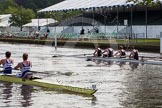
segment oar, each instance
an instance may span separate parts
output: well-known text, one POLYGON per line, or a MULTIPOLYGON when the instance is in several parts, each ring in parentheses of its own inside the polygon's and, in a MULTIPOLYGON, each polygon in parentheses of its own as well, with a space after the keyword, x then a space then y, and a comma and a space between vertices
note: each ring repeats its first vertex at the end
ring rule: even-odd
MULTIPOLYGON (((74 75, 78 75, 76 74, 75 74, 72 72, 60 73, 62 72, 57 72, 57 74, 51 74, 51 73, 44 72, 34 71, 31 70, 30 72, 35 73, 44 74, 49 75, 47 74, 52 75, 57 75, 58 74, 63 75, 69 76, 74 75)), ((21 70, 12 68, 12 70, 16 70, 19 71, 21 70)), ((2 71, 4 70, 0 71, 0 73, 4 72, 2 71)), ((1 65, 0 68, 3 68, 1 65)))
POLYGON ((162 56, 144 56, 140 55, 139 57, 148 58, 157 58, 162 59, 162 56))
MULTIPOLYGON (((162 56, 148 56, 140 55, 137 57, 142 58, 158 58, 162 59, 162 56)), ((127 55, 125 56, 129 58, 129 55, 127 55)), ((115 56, 115 58, 116 58, 116 57, 115 56)), ((119 58, 120 58, 120 57, 119 56, 119 58)))
MULTIPOLYGON (((51 74, 46 72, 42 72, 36 71, 31 70, 30 72, 36 73, 45 74, 55 75, 56 74, 51 74)), ((19 71, 21 70, 12 68, 12 70, 16 70, 19 71)), ((1 71, 0 72, 0 73, 4 71, 3 70, 1 71)), ((0 68, 3 68, 1 65, 0 68)))
POLYGON ((55 55, 51 57, 71 57, 80 56, 84 55, 82 56, 91 55, 93 54, 77 54, 75 55, 55 55))
MULTIPOLYGON (((29 72, 41 74, 46 74, 47 76, 47 74, 51 75, 55 75, 57 74, 53 74, 45 72, 35 71, 32 70, 29 72)), ((18 70, 21 71, 19 69, 15 69, 13 70, 18 70)))

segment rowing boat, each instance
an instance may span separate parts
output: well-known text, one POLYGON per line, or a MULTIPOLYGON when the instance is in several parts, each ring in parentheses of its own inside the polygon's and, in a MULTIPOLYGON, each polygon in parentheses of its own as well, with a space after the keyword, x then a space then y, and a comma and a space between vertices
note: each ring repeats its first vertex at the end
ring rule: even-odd
POLYGON ((162 61, 152 60, 144 60, 144 61, 132 59, 126 58, 118 58, 110 57, 106 57, 102 58, 104 57, 99 57, 87 56, 86 59, 86 61, 90 61, 91 59, 91 61, 96 60, 105 61, 106 62, 110 61, 123 62, 139 63, 140 64, 149 64, 158 65, 162 65, 162 61))
POLYGON ((93 95, 97 90, 98 89, 91 89, 85 88, 75 87, 64 85, 55 84, 47 82, 41 79, 37 79, 22 81, 22 79, 20 78, 15 77, 17 76, 11 75, 0 75, 0 81, 9 82, 23 84, 28 85, 32 85, 41 87, 48 88, 48 90, 52 90, 65 92, 75 94, 89 95, 93 95))

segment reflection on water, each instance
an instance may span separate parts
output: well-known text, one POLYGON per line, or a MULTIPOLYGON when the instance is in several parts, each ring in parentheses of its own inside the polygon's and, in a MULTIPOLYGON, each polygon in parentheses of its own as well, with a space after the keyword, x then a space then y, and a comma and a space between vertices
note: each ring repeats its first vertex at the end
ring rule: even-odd
POLYGON ((21 103, 23 107, 31 106, 32 104, 31 99, 31 95, 33 90, 33 86, 25 85, 23 85, 19 88, 21 88, 21 95, 23 96, 22 99, 23 100, 25 100, 21 102, 21 103))
POLYGON ((127 83, 124 83, 125 87, 123 90, 124 91, 120 94, 123 98, 120 99, 121 105, 125 107, 123 108, 132 108, 130 107, 139 108, 149 108, 162 107, 162 76, 161 72, 157 71, 157 66, 153 67, 155 66, 150 67, 150 65, 141 65, 140 70, 141 71, 132 72, 134 73, 129 73, 129 76, 125 76, 127 77, 125 79, 127 83), (156 73, 155 71, 156 69, 156 73))
POLYGON ((10 83, 4 82, 3 84, 4 88, 2 93, 3 95, 3 99, 7 100, 5 102, 6 104, 11 102, 10 99, 12 96, 12 87, 13 89, 12 83, 10 83))
POLYGON ((25 107, 31 106, 32 105, 31 98, 33 96, 31 96, 33 89, 33 87, 32 86, 22 85, 16 85, 15 87, 13 83, 4 82, 0 82, 1 84, 1 90, 2 90, 0 98, 3 99, 4 106, 2 103, 0 106, 1 107, 12 107, 12 104, 17 102, 19 99, 19 103, 16 104, 20 104, 20 106, 25 107), (20 91, 22 93, 17 93, 20 91))
POLYGON ((136 71, 134 70, 137 69, 139 65, 138 63, 131 63, 130 61, 129 66, 131 67, 132 71, 136 71))
MULTIPOLYGON (((154 108, 156 107, 161 108, 162 106, 162 71, 161 66, 151 65, 146 65, 134 63, 118 62, 113 62, 113 64, 117 65, 122 69, 124 69, 124 71, 120 70, 121 71, 120 75, 125 74, 124 78, 123 78, 124 80, 120 82, 118 82, 125 86, 123 87, 119 87, 120 91, 117 97, 119 100, 119 106, 121 106, 124 108, 154 108), (126 73, 123 73, 124 72, 126 73)), ((106 64, 105 62, 102 63, 106 64)), ((106 82, 107 78, 105 81, 106 82)), ((102 84, 104 85, 103 82, 102 84)), ((98 65, 97 63, 96 65, 98 65)))
POLYGON ((109 66, 113 65, 114 62, 112 61, 106 61, 108 62, 102 62, 106 65, 109 66))
MULTIPOLYGON (((122 61, 108 61, 96 60, 91 61, 93 62, 97 65, 92 65, 88 64, 87 67, 98 66, 98 65, 103 66, 108 66, 117 65, 121 67, 119 68, 122 68, 128 64, 132 70, 133 71, 138 68, 139 64, 140 63, 135 63, 129 62, 129 63, 122 61)), ((143 64, 142 63, 142 65, 143 65, 143 64)))
POLYGON ((98 65, 102 63, 102 60, 93 60, 93 62, 94 62, 98 65))
POLYGON ((92 102, 91 103, 94 107, 96 104, 97 99, 94 95, 91 100, 92 102))
POLYGON ((120 61, 122 62, 117 62, 117 64, 122 68, 125 64, 126 66, 126 62, 120 61))

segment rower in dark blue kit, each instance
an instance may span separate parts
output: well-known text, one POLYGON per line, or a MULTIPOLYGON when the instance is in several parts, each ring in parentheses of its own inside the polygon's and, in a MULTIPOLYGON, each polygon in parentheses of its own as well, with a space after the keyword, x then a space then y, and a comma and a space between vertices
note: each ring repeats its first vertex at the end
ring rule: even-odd
POLYGON ((20 69, 21 72, 18 74, 18 77, 22 78, 22 79, 24 82, 26 78, 27 79, 31 80, 32 78, 32 74, 31 70, 32 64, 29 60, 28 62, 28 55, 29 54, 25 53, 23 55, 23 62, 18 63, 16 67, 13 69, 20 69))
POLYGON ((1 60, 0 62, 0 66, 2 63, 3 67, 3 74, 12 74, 12 68, 14 61, 10 58, 11 56, 11 52, 7 51, 5 54, 6 58, 1 60))

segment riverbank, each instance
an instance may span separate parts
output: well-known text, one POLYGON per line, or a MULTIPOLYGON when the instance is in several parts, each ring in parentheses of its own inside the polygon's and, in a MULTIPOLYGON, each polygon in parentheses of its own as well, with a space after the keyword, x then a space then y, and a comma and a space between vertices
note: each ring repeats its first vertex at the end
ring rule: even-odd
MULTIPOLYGON (((154 52, 159 53, 160 51, 160 39, 144 39, 132 40, 118 39, 106 40, 108 39, 102 40, 94 40, 96 39, 90 40, 84 40, 68 39, 58 39, 58 47, 64 47, 81 48, 94 48, 95 45, 99 45, 103 49, 109 46, 116 46, 124 45, 126 48, 131 45, 135 46, 139 51, 150 52, 154 52), (131 44, 128 44, 129 43, 131 44)), ((34 44, 49 45, 54 46, 54 39, 44 39, 46 40, 36 39, 20 38, 0 38, 1 43, 2 42, 17 43, 30 44, 34 44)))

